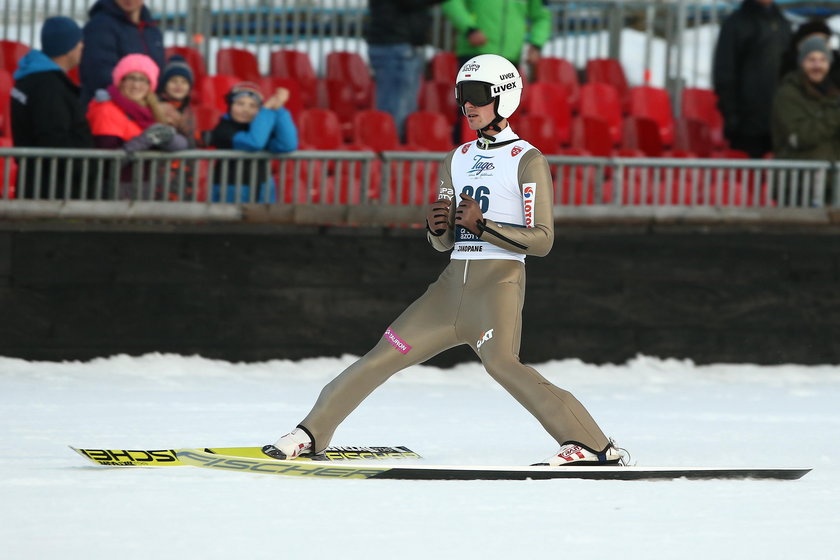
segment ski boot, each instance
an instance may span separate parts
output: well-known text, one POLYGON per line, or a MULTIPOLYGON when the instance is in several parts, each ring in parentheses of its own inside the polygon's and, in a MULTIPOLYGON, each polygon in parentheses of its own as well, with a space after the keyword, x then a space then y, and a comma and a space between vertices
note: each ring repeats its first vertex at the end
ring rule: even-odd
POLYGON ((281 460, 294 459, 302 455, 312 454, 312 439, 304 429, 296 428, 292 432, 285 435, 280 438, 273 444, 267 445, 262 448, 262 452, 266 455, 272 458, 281 460))

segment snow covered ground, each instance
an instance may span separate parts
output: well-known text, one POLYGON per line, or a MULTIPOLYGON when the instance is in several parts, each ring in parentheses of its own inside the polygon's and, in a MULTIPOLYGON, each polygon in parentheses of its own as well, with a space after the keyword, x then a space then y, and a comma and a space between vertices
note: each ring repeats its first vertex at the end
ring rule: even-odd
MULTIPOLYGON (((299 479, 189 468, 112 469, 93 466, 66 447, 154 448, 255 445, 271 442, 303 417, 324 383, 351 361, 352 357, 245 364, 159 354, 138 357, 118 356, 85 363, 38 363, 0 357, 0 540, 3 558, 240 558, 327 557, 354 558, 554 558, 604 556, 626 559, 787 558, 840 558, 840 367, 720 365, 698 367, 689 362, 640 357, 624 365, 594 366, 571 360, 537 365, 549 379, 573 391, 640 466, 812 466, 815 470, 799 481, 717 481, 623 482, 601 481, 447 482, 299 479)), ((528 414, 486 377, 478 364, 469 364, 447 370, 419 366, 398 375, 376 392, 339 428, 334 443, 348 445, 405 444, 421 453, 429 463, 498 465, 525 464, 547 457, 557 447, 528 414)))

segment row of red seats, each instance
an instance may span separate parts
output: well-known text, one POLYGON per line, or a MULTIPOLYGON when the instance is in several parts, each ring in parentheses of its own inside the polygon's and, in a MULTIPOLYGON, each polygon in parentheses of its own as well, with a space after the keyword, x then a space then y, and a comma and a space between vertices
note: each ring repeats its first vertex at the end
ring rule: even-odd
MULTIPOLYGON (((574 146, 601 155, 610 155, 618 147, 640 149, 650 156, 661 156, 670 148, 694 153, 701 157, 713 155, 726 148, 722 133, 722 122, 713 92, 702 89, 686 89, 682 95, 683 115, 680 122, 674 121, 669 96, 664 89, 647 86, 630 88, 620 63, 613 59, 594 59, 587 62, 585 70, 586 84, 580 85, 577 71, 568 60, 543 56, 536 66, 536 81, 525 89, 522 113, 551 117, 555 130, 549 131, 545 123, 521 132, 547 153, 555 153, 562 147, 574 146), (603 123, 592 123, 595 118, 605 119, 609 129, 609 138, 603 132, 603 123), (572 115, 587 117, 577 128, 572 126, 572 115), (625 113, 631 123, 624 123, 625 113)), ((303 108, 321 107, 331 109, 339 116, 345 141, 351 141, 353 119, 356 111, 374 108, 374 85, 368 66, 359 54, 339 51, 327 54, 325 78, 318 79, 307 53, 294 50, 279 50, 270 54, 270 76, 261 76, 256 55, 249 50, 238 48, 221 48, 216 53, 217 75, 208 77, 204 58, 197 49, 189 47, 169 47, 166 55, 181 54, 192 67, 195 75, 194 101, 205 108, 199 113, 215 116, 214 106, 222 112, 227 108, 223 96, 238 79, 259 82, 268 93, 276 87, 286 87, 292 91, 289 108, 296 118, 303 108)), ((451 85, 457 72, 457 59, 453 53, 441 52, 430 60, 428 75, 421 88, 418 105, 421 110, 440 113, 454 126, 457 115, 451 85)), ((0 65, 13 69, 27 47, 14 41, 0 41, 0 65)))

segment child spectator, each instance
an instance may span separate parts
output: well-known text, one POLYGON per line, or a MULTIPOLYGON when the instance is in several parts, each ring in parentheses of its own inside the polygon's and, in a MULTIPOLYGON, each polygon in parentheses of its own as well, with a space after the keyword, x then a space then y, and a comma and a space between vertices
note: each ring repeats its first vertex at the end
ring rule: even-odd
MULTIPOLYGON (((93 140, 79 97, 79 90, 67 76, 67 72, 79 64, 83 47, 81 29, 75 21, 67 17, 56 16, 46 19, 41 30, 41 50, 32 50, 22 58, 14 75, 15 83, 11 95, 11 116, 14 145, 18 147, 83 149, 94 147, 93 140)), ((70 192, 66 193, 67 161, 46 161, 40 170, 41 180, 36 184, 36 164, 31 159, 21 182, 23 198, 48 198, 52 187, 57 198, 64 198, 67 193, 73 199, 84 195, 82 181, 82 162, 75 159, 69 182, 70 192), (56 179, 56 185, 50 185, 53 174, 56 179)))
MULTIPOLYGON (((163 108, 155 93, 158 76, 158 66, 146 55, 132 54, 123 57, 115 67, 112 74, 113 83, 104 90, 97 90, 94 100, 90 102, 87 113, 96 146, 100 148, 113 149, 121 148, 130 153, 155 148, 170 151, 188 148, 187 139, 177 132, 173 126, 167 124, 163 108)), ((134 198, 135 194, 131 180, 131 165, 123 169, 119 198, 134 198)), ((150 185, 144 185, 144 198, 148 198, 150 185)))
MULTIPOLYGON (((251 152, 266 150, 275 153, 293 152, 298 146, 297 131, 289 111, 283 107, 289 98, 289 90, 280 87, 265 102, 257 85, 249 82, 241 82, 233 87, 227 95, 228 111, 210 134, 210 145, 216 148, 228 150, 241 150, 251 152)), ((251 167, 243 165, 244 159, 229 165, 225 177, 217 173, 214 181, 212 199, 217 202, 222 200, 222 185, 224 185, 224 201, 229 202, 251 202, 251 190, 247 182, 251 175, 251 167)), ((275 182, 267 173, 264 165, 258 165, 256 202, 275 203, 277 198, 275 182)))
POLYGON ((163 106, 167 124, 174 126, 177 132, 188 140, 190 148, 195 148, 197 143, 195 115, 191 107, 191 97, 194 78, 192 70, 183 57, 179 55, 172 55, 169 60, 161 75, 159 90, 159 99, 165 103, 163 106))

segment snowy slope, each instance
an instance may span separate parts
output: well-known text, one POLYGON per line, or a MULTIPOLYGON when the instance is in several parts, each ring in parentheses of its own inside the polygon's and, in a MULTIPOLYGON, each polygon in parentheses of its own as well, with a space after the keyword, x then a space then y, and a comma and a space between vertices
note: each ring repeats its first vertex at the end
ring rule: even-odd
MULTIPOLYGON (((274 558, 312 555, 348 558, 506 558, 575 557, 606 554, 622 558, 746 558, 838 558, 840 515, 840 367, 720 365, 700 367, 688 362, 640 357, 627 364, 597 367, 570 360, 537 365, 542 374, 577 394, 604 427, 641 465, 812 466, 816 469, 800 481, 627 482, 559 481, 493 482, 420 482, 298 479, 192 469, 109 469, 90 466, 65 446, 156 448, 214 445, 256 445, 271 442, 302 418, 326 381, 352 361, 352 357, 242 364, 168 355, 148 355, 140 357, 119 356, 85 363, 37 363, 0 357, 0 521, 3 558, 148 558, 153 551, 161 558, 274 558)), ((405 444, 422 453, 428 462, 456 464, 523 464, 542 459, 557 447, 538 425, 473 363, 448 370, 420 366, 398 375, 375 393, 338 429, 335 444, 405 444)))

